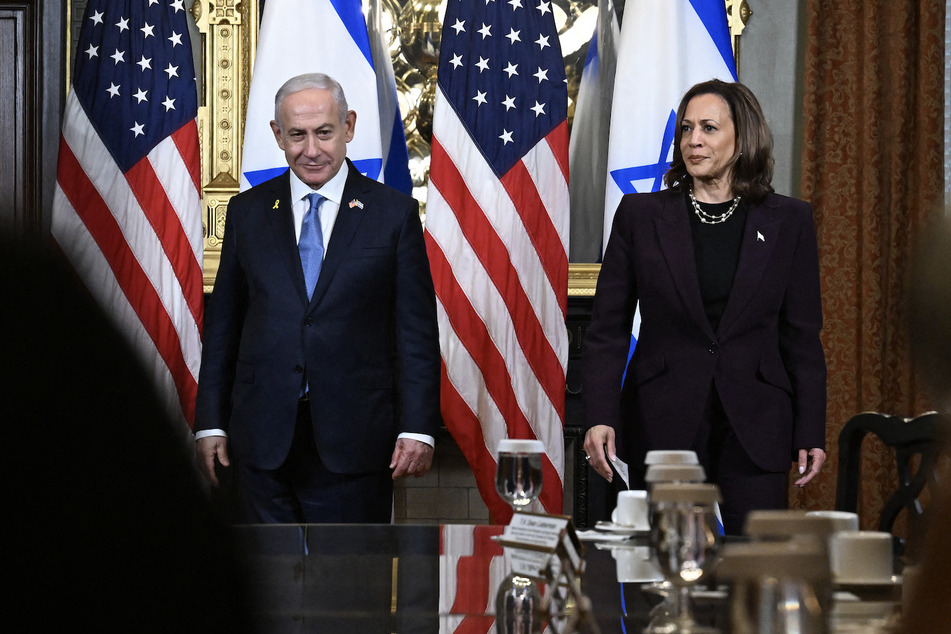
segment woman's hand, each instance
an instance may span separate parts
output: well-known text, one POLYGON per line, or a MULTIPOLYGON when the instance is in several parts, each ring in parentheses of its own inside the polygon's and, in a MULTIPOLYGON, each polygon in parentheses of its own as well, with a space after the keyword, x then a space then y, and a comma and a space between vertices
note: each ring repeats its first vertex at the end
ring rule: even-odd
POLYGON ((612 427, 605 425, 596 425, 588 430, 585 437, 584 446, 587 460, 592 468, 609 482, 613 481, 613 470, 608 460, 616 459, 615 436, 615 431, 612 427))
POLYGON ((794 482, 795 486, 803 487, 817 475, 825 461, 826 455, 824 450, 817 448, 808 449, 800 449, 798 453, 798 470, 800 474, 805 474, 794 482))

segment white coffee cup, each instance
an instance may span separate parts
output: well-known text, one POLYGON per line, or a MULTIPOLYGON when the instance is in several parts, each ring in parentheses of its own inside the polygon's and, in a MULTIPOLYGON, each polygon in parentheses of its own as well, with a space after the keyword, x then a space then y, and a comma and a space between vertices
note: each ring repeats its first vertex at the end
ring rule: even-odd
POLYGON ((679 464, 653 464, 648 466, 645 475, 645 482, 649 485, 657 482, 678 483, 702 483, 706 481, 705 471, 703 467, 699 465, 679 464))
POLYGON ((630 527, 636 530, 648 530, 650 527, 648 519, 648 503, 647 490, 625 490, 618 493, 617 504, 611 516, 613 523, 620 526, 630 527))
POLYGON ((805 515, 810 516, 826 518, 832 522, 832 527, 834 532, 843 531, 859 531, 859 517, 856 513, 843 511, 827 510, 818 510, 816 511, 808 511, 805 515))
POLYGON ((637 546, 632 548, 612 548, 612 556, 616 560, 617 580, 623 583, 643 583, 663 580, 663 576, 653 560, 649 546, 637 546))
POLYGON ((892 535, 886 532, 846 530, 834 533, 829 539, 829 550, 830 566, 834 582, 848 584, 886 583, 891 580, 893 569, 893 546, 892 535))
POLYGON ((652 450, 647 452, 645 459, 645 465, 664 464, 682 464, 695 465, 699 463, 696 452, 689 450, 652 450))

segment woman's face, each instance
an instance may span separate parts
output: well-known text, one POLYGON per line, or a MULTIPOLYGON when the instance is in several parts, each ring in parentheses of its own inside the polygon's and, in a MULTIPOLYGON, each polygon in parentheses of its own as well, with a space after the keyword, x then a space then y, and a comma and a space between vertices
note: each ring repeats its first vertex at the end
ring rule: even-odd
POLYGON ((731 161, 735 152, 736 135, 728 104, 722 97, 714 94, 702 94, 693 98, 688 102, 681 125, 681 135, 680 148, 688 174, 695 180, 706 181, 724 181, 730 184, 731 161))

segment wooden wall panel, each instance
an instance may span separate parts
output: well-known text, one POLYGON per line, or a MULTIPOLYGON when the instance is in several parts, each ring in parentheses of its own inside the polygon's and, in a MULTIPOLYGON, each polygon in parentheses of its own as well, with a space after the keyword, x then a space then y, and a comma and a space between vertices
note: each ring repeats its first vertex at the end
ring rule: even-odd
POLYGON ((0 1, 0 149, 0 231, 20 237, 40 237, 49 233, 49 214, 55 182, 56 157, 63 98, 64 3, 51 0, 8 2, 0 1))
POLYGON ((26 128, 24 100, 31 92, 29 50, 35 50, 35 44, 28 37, 31 18, 31 7, 27 5, 13 6, 0 6, 0 146, 3 150, 4 159, 0 172, 0 230, 19 234, 24 230, 26 205, 32 203, 29 172, 31 160, 26 128))

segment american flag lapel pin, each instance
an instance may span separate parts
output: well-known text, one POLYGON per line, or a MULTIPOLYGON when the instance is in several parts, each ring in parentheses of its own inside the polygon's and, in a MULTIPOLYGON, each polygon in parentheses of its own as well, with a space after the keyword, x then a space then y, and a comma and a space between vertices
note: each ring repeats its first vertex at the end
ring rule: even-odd
POLYGON ((275 210, 279 208, 279 199, 275 200, 273 207, 271 208, 274 210, 275 210))
POLYGON ((349 202, 349 206, 351 209, 355 207, 358 207, 359 209, 363 209, 364 205, 361 200, 356 199, 354 199, 349 202))

